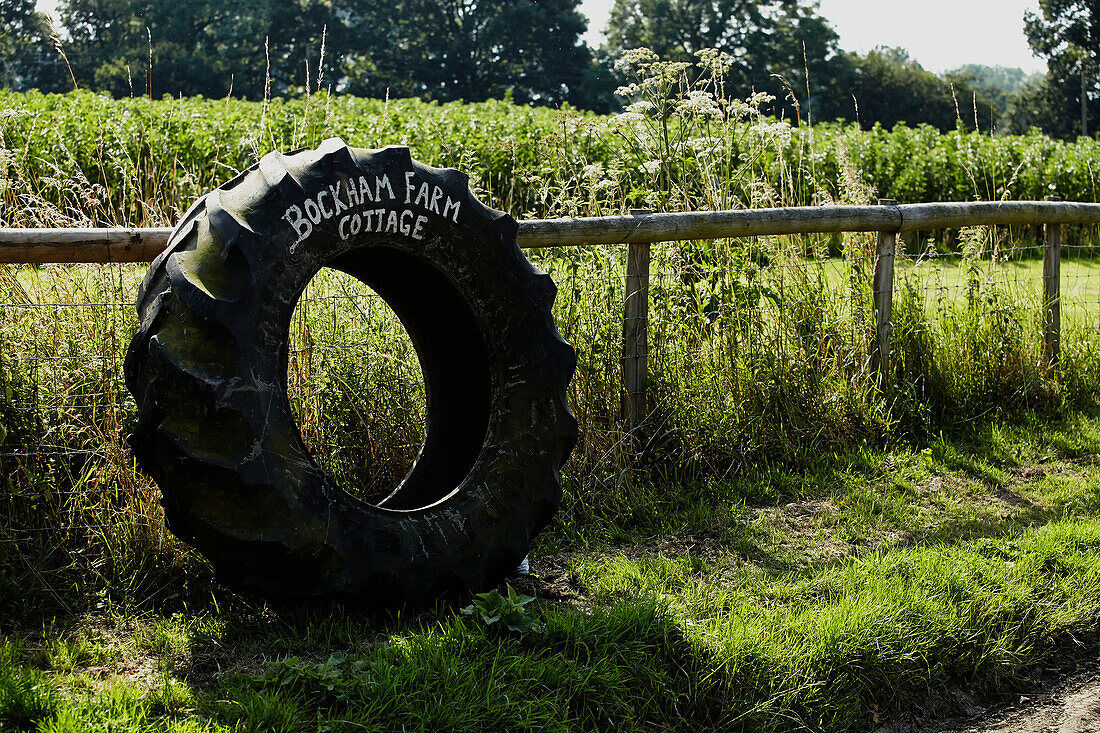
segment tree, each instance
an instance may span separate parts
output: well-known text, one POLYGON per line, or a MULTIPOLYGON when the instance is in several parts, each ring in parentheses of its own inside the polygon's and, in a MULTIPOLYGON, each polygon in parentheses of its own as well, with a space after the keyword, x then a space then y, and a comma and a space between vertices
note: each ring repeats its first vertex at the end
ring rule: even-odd
MULTIPOLYGON (((1028 78, 1015 95, 1011 98, 1005 115, 1006 127, 1008 131, 1017 134, 1022 134, 1033 128, 1037 128, 1048 135, 1070 140, 1080 133, 1080 121, 1076 113, 1079 103, 1078 97, 1067 98, 1065 88, 1060 85, 1052 84, 1048 74, 1036 74, 1028 78)), ((1074 85, 1070 85, 1070 91, 1074 91, 1074 85)))
POLYGON ((581 96, 592 61, 591 52, 580 40, 586 26, 583 16, 576 10, 580 0, 399 0, 380 12, 377 3, 366 0, 353 0, 350 27, 366 21, 374 24, 375 32, 361 44, 347 43, 351 58, 347 90, 377 96, 389 90, 390 94, 444 100, 463 99, 473 101, 509 95, 519 103, 557 104, 563 101, 582 102, 581 96))
POLYGON ((1095 0, 1040 0, 1040 13, 1026 12, 1025 17, 1025 31, 1032 50, 1048 62, 1047 89, 1039 91, 1039 96, 1046 101, 1059 103, 1057 116, 1063 120, 1047 132, 1068 136, 1066 120, 1077 118, 1079 122, 1076 132, 1087 135, 1096 129, 1092 100, 1097 96, 1098 73, 1098 57, 1100 53, 1100 11, 1095 0))
POLYGON ((714 48, 728 53, 735 58, 759 49, 761 37, 773 29, 778 15, 796 6, 796 0, 640 0, 615 0, 609 18, 607 36, 609 48, 618 53, 634 48, 647 47, 665 60, 691 61, 697 52, 706 48, 714 48))
POLYGON ((0 0, 0 86, 21 90, 37 87, 53 90, 63 85, 63 65, 54 46, 49 20, 44 14, 36 11, 34 0, 0 0))
POLYGON ((734 62, 726 81, 731 94, 745 95, 754 90, 768 92, 777 97, 777 114, 797 114, 804 116, 835 93, 836 63, 839 56, 838 36, 826 20, 817 13, 817 2, 796 0, 616 0, 610 15, 608 27, 608 48, 615 56, 632 48, 647 47, 664 59, 674 61, 693 61, 696 53, 705 48, 714 48, 729 54, 734 62), (784 111, 784 102, 791 102, 791 107, 784 111))
POLYGON ((396 0, 387 4, 369 0, 239 0, 233 4, 212 0, 65 0, 61 11, 77 60, 77 76, 83 84, 118 95, 153 94, 224 96, 229 93, 252 98, 318 87, 319 76, 336 90, 371 96, 417 96, 442 100, 460 99, 478 100, 510 94, 518 102, 556 104, 566 100, 580 103, 593 84, 591 51, 579 41, 586 24, 577 10, 578 0, 396 0))
POLYGON ((1019 67, 992 66, 977 64, 968 64, 945 72, 948 77, 963 80, 973 89, 984 95, 996 108, 999 113, 1004 114, 1007 110, 1011 100, 1020 90, 1030 76, 1019 67))
POLYGON ((152 94, 224 96, 231 92, 248 97, 262 97, 268 84, 282 91, 305 84, 307 64, 312 62, 311 80, 316 81, 322 34, 332 15, 331 5, 320 0, 239 0, 233 4, 212 0, 137 0, 68 0, 60 6, 63 23, 71 39, 73 66, 80 83, 117 95, 152 94))
POLYGON ((772 92, 780 102, 789 101, 800 108, 794 111, 803 119, 814 121, 835 118, 830 112, 836 101, 845 97, 842 85, 847 67, 846 56, 839 50, 839 37, 826 19, 818 14, 816 0, 810 5, 796 5, 779 16, 775 32, 770 38, 770 46, 765 62, 767 70, 772 74, 772 92), (775 83, 782 80, 782 87, 775 83))
POLYGON ((966 78, 949 75, 945 78, 926 70, 902 48, 879 47, 863 55, 852 53, 846 54, 844 67, 839 77, 839 85, 846 93, 831 100, 847 108, 829 108, 832 116, 855 120, 868 129, 878 123, 888 128, 902 121, 913 125, 925 123, 944 131, 955 129, 959 123, 968 128, 991 124, 997 115, 988 99, 971 88, 966 78))

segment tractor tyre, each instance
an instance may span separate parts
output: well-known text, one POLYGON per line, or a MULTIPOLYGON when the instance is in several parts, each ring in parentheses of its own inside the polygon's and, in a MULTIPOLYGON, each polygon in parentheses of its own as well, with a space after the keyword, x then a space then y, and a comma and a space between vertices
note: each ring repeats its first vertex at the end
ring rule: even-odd
POLYGON ((126 356, 125 379, 139 410, 130 444, 141 468, 157 482, 170 531, 208 557, 221 581, 274 597, 345 596, 381 607, 422 606, 442 596, 465 595, 492 587, 514 570, 560 503, 559 470, 574 446, 578 428, 566 402, 566 388, 576 365, 575 351, 559 336, 550 311, 557 289, 549 276, 532 266, 516 245, 517 224, 511 217, 482 205, 470 192, 466 175, 414 162, 407 148, 355 149, 334 138, 314 150, 268 154, 250 169, 203 197, 189 210, 146 275, 136 301, 140 324, 126 356), (292 314, 302 291, 323 266, 351 274, 377 292, 398 315, 416 350, 425 382, 426 426, 420 453, 401 485, 376 506, 362 502, 329 478, 305 447, 287 395, 288 341, 292 314))

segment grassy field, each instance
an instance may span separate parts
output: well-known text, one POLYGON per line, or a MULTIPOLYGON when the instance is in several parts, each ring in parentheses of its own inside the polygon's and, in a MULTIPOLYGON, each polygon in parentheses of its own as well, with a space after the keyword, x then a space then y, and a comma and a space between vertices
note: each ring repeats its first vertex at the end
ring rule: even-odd
MULTIPOLYGON (((563 472, 563 507, 532 549, 532 577, 514 579, 494 596, 388 617, 328 604, 283 606, 231 592, 217 584, 207 563, 165 530, 157 488, 135 468, 125 441, 135 415, 119 366, 135 327, 132 303, 142 267, 0 267, 0 730, 85 731, 636 730, 859 731, 897 720, 956 689, 979 696, 1024 685, 1033 671, 1096 655, 1100 614, 1100 277, 1089 232, 1070 232, 1063 270, 1063 354, 1055 366, 1041 352, 1040 262, 1032 233, 978 230, 905 243, 897 274, 890 392, 879 390, 870 358, 875 329, 870 295, 873 237, 860 235, 685 243, 655 247, 650 309, 651 415, 638 441, 626 435, 619 397, 623 251, 608 246, 532 252, 559 287, 554 317, 580 360, 568 397, 581 427, 580 443, 563 472)), ((872 199, 886 159, 906 191, 918 191, 921 171, 894 165, 917 157, 926 131, 870 134, 867 145, 821 158, 744 102, 717 99, 705 80, 692 83, 722 110, 675 105, 676 145, 653 134, 662 121, 643 105, 612 121, 577 115, 511 117, 504 104, 424 110, 415 105, 348 100, 359 131, 386 143, 405 133, 432 142, 429 163, 485 165, 481 194, 519 215, 601 213, 642 203, 668 209, 872 199), (537 144, 490 136, 522 122, 537 144)), ((32 99, 3 122, 33 151, 49 122, 99 143, 43 168, 42 155, 4 157, 3 220, 28 225, 170 221, 185 199, 213 181, 189 175, 193 163, 224 155, 238 123, 251 130, 253 153, 290 139, 306 143, 327 132, 324 100, 259 108, 219 101, 217 123, 206 102, 180 100, 171 114, 140 99, 119 105, 78 95, 72 100, 32 99), (174 115, 210 112, 213 134, 174 115), (157 167, 147 151, 158 147, 175 152, 171 167, 157 167)), ((288 387, 306 442, 329 471, 368 500, 403 475, 423 433, 423 388, 412 347, 385 304, 354 281, 328 272, 314 281, 293 318, 288 387)), ((938 181, 984 181, 999 198, 1006 171, 958 168, 938 181)), ((1028 170, 1012 178, 1043 187, 1050 172, 1028 170)), ((1090 150, 1060 149, 1061 173, 1090 150)), ((990 140, 996 151, 1046 142, 990 140)), ((944 136, 947 148, 987 142, 944 136)), ((243 161, 225 158, 226 178, 243 161)))

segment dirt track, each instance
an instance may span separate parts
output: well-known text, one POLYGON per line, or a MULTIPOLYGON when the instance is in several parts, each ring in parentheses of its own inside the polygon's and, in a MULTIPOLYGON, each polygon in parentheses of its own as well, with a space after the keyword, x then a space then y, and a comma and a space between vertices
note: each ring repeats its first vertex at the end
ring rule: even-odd
POLYGON ((991 716, 991 720, 980 724, 950 729, 951 733, 962 733, 972 731, 983 733, 1096 733, 1100 730, 1100 675, 1093 673, 1087 678, 1074 680, 1062 689, 1028 699, 1024 699, 1011 709, 991 716))
POLYGON ((966 715, 944 722, 921 721, 919 715, 910 720, 895 720, 879 728, 880 733, 1100 733, 1100 670, 1093 669, 1026 693, 1014 695, 1002 704, 988 709, 972 705, 966 715))

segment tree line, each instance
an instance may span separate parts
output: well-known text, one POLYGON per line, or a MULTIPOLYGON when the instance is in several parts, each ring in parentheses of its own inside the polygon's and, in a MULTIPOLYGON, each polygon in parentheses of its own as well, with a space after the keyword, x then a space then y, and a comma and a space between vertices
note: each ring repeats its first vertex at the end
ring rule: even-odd
POLYGON ((612 62, 626 50, 644 46, 670 61, 692 61, 699 50, 715 47, 733 57, 725 91, 739 97, 759 90, 775 96, 773 114, 800 121, 846 119, 863 124, 928 123, 944 130, 961 126, 1022 132, 1034 125, 1061 138, 1096 132, 1092 102, 1100 93, 1097 58, 1100 47, 1100 9, 1096 0, 1040 0, 1040 11, 1021 18, 1034 51, 1048 60, 1049 73, 1028 78, 1020 70, 970 65, 941 75, 925 70, 902 49, 879 48, 863 54, 842 51, 837 33, 819 12, 816 0, 614 0, 604 45, 594 50, 581 41, 587 25, 577 0, 236 0, 62 0, 59 5, 60 26, 55 28, 30 0, 0 0, 0 86, 18 90, 66 91, 77 86, 116 95, 239 97, 253 99, 326 90, 367 97, 414 97, 440 101, 509 98, 520 104, 570 105, 603 113, 619 108, 614 92, 622 81, 612 62))

